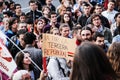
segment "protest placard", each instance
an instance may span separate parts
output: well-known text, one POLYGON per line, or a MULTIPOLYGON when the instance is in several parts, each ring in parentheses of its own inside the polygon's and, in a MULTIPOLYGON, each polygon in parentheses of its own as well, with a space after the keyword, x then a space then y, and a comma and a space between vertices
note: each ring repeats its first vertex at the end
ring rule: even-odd
POLYGON ((67 38, 56 35, 48 34, 43 34, 43 43, 42 48, 43 52, 43 56, 46 57, 52 56, 64 58, 68 59, 70 56, 72 59, 75 52, 76 45, 75 42, 77 40, 73 39, 67 38))

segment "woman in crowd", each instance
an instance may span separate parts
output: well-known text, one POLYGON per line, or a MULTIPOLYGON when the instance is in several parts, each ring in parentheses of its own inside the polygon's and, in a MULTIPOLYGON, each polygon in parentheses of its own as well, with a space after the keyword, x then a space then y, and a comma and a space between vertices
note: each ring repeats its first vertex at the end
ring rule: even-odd
POLYGON ((113 43, 112 43, 108 50, 107 55, 109 59, 110 63, 111 63, 114 70, 119 78, 120 80, 120 48, 117 46, 120 46, 120 43, 119 42, 115 42, 113 43))
POLYGON ((107 57, 102 49, 96 45, 92 43, 88 42, 83 42, 76 50, 75 57, 74 55, 73 67, 72 71, 71 78, 70 80, 116 80, 116 75, 107 57))
POLYGON ((48 24, 48 20, 44 17, 39 18, 41 19, 36 20, 34 28, 34 33, 38 38, 38 35, 42 34, 43 32, 44 27, 48 24))
POLYGON ((67 23, 70 27, 70 29, 71 31, 74 25, 73 21, 72 20, 72 19, 68 13, 66 13, 62 16, 61 23, 67 23))
POLYGON ((35 80, 35 76, 33 70, 33 66, 30 59, 30 55, 29 52, 25 51, 24 50, 24 55, 22 52, 18 52, 17 56, 16 54, 16 59, 17 69, 20 70, 27 70, 29 72, 32 79, 33 80, 35 80))

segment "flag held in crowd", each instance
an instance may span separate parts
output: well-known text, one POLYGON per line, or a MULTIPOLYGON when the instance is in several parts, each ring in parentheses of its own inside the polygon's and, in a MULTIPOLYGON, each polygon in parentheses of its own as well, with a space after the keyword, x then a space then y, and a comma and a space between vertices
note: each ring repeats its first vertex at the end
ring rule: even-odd
POLYGON ((0 30, 0 70, 10 77, 11 77, 17 66, 10 53, 6 47, 3 42, 4 42, 5 37, 6 39, 6 34, 5 36, 0 30), (1 36, 2 36, 2 37, 1 38, 1 36))

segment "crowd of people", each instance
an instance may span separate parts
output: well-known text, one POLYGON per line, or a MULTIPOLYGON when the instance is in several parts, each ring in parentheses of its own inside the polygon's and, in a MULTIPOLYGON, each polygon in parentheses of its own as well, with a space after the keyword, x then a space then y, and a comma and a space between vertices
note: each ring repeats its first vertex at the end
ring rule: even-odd
POLYGON ((103 2, 99 2, 99 0, 59 0, 61 4, 57 7, 56 7, 52 4, 52 0, 30 0, 29 3, 30 11, 26 12, 22 12, 21 8, 21 4, 15 2, 11 0, 0 0, 0 29, 9 39, 4 43, 7 48, 11 54, 17 65, 17 69, 16 70, 13 74, 12 78, 10 78, 0 70, 1 76, 2 76, 2 80, 9 80, 7 79, 14 80, 120 80, 120 39, 120 0, 104 0, 103 2), (42 48, 43 37, 42 34, 44 33, 61 36, 72 39, 72 38, 76 38, 76 43, 70 43, 72 44, 76 44, 77 46, 73 61, 65 59, 66 58, 52 57, 47 57, 46 61, 47 63, 47 72, 45 72, 42 65, 43 65, 42 48), (33 61, 36 65, 35 65, 31 62, 33 61), (11 38, 12 42, 9 40, 11 38), (14 42, 16 45, 12 44, 14 42), (15 46, 17 45, 18 47, 15 46), (17 48, 19 47, 20 49, 17 48), (40 69, 37 68, 39 67, 40 69), (39 70, 41 69, 42 71, 39 70))

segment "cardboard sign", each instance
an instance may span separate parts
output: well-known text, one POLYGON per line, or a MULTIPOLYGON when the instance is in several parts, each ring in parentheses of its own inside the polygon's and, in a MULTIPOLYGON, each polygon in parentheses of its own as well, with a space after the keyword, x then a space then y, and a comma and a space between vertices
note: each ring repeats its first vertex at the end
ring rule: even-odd
POLYGON ((42 47, 43 53, 43 57, 47 57, 52 56, 64 58, 69 59, 67 58, 72 57, 72 59, 75 52, 76 44, 75 43, 75 39, 71 39, 63 37, 57 35, 47 34, 43 34, 43 43, 42 47))

